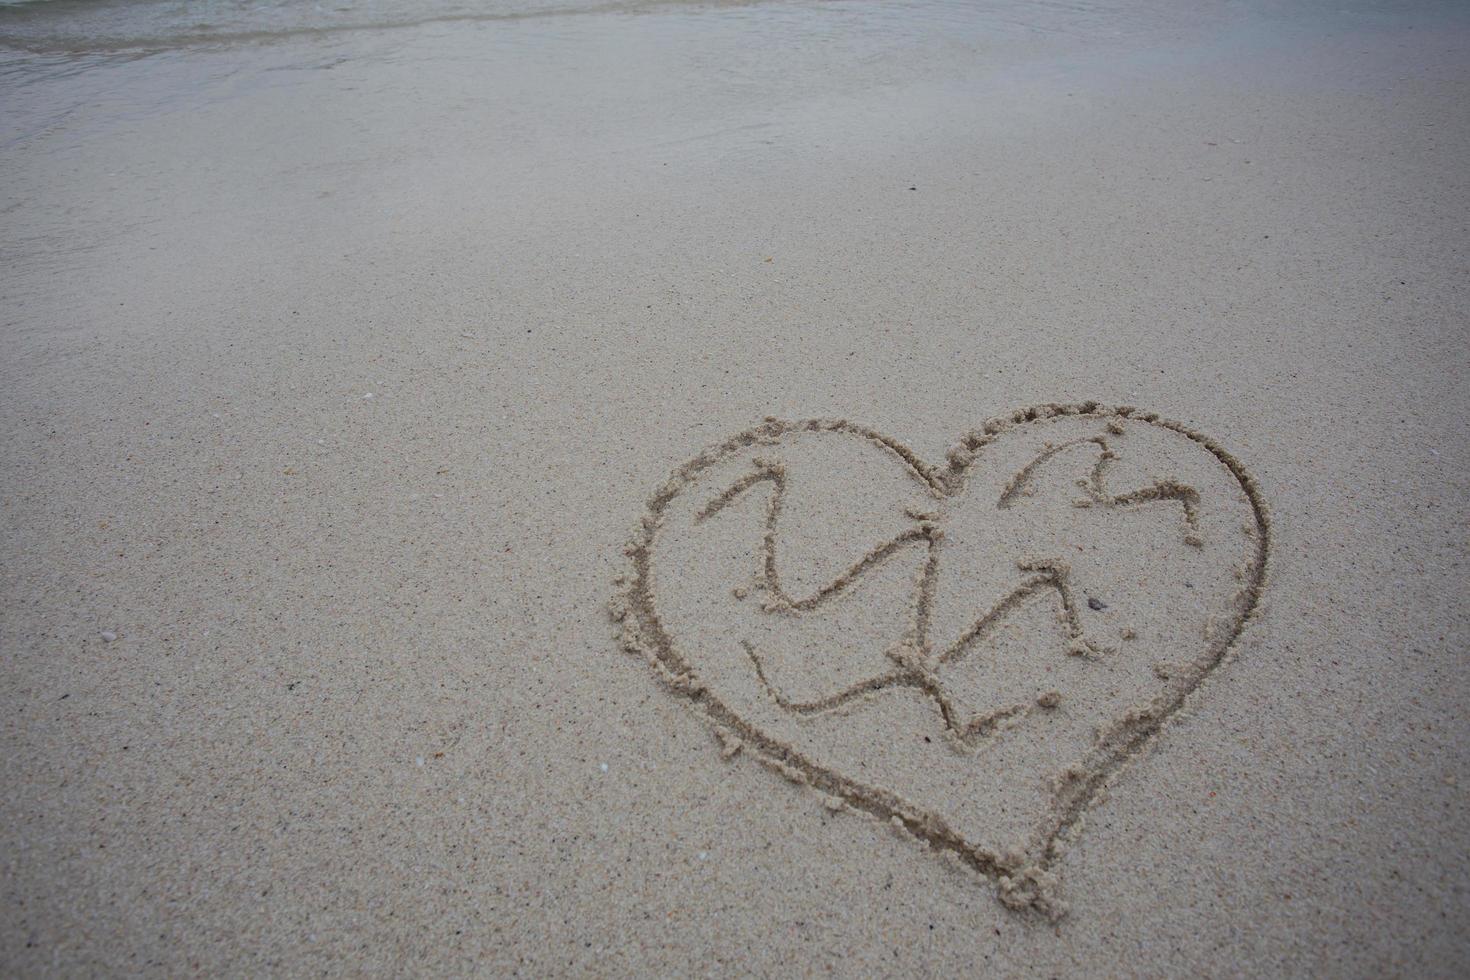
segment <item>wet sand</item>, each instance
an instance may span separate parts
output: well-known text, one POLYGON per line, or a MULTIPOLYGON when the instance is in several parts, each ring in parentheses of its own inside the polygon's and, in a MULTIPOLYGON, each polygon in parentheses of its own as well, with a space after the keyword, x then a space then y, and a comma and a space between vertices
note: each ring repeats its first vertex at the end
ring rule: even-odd
POLYGON ((1460 975, 1469 967, 1467 779, 1467 247, 1470 21, 1450 6, 1094 4, 1062 8, 789 3, 570 10, 390 6, 283 26, 269 5, 177 24, 153 4, 0 13, 0 255, 0 781, 0 965, 15 974, 400 972, 1132 975, 1271 973, 1460 975), (766 574, 761 531, 780 483, 779 581, 766 574), (1032 606, 969 636, 976 616, 1023 587, 1032 606), (929 681, 925 658, 1017 668, 929 681), (991 511, 961 512, 967 479, 994 481, 991 511), (706 527, 697 515, 746 472, 756 475, 706 527), (767 440, 740 458, 707 455, 752 430, 767 440), (800 604, 855 568, 831 607, 800 604), (1078 439, 1076 460, 1024 465, 1078 439), (845 425, 882 438, 831 449, 845 425))

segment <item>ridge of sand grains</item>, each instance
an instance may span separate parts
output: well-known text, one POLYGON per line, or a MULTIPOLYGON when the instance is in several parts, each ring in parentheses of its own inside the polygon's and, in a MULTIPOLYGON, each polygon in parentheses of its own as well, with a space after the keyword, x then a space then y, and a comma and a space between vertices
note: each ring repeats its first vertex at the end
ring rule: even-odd
MULTIPOLYGON (((1239 459, 1208 437, 1184 425, 1128 406, 1109 408, 1092 402, 1035 406, 993 419, 958 442, 943 469, 926 464, 904 443, 843 419, 790 421, 772 418, 703 452, 678 468, 648 501, 648 512, 626 550, 632 565, 609 609, 625 648, 646 658, 669 688, 702 709, 713 722, 726 759, 748 744, 763 763, 795 782, 809 785, 849 808, 891 822, 927 846, 996 880, 1001 901, 1014 908, 1034 908, 1054 919, 1063 915, 1055 871, 1067 840, 1080 831, 1088 804, 1161 729, 1225 658, 1250 619, 1265 586, 1270 546, 1270 518, 1256 482, 1239 459), (967 475, 985 460, 985 448, 1022 426, 1079 418, 1101 420, 1100 430, 1123 437, 1126 422, 1147 424, 1177 434, 1207 451, 1234 477, 1250 507, 1250 522, 1238 529, 1252 542, 1247 562, 1231 571, 1240 587, 1204 622, 1204 647, 1183 665, 1156 671, 1163 689, 1096 732, 1087 753, 1052 779, 1053 797, 1039 826, 1023 849, 997 852, 969 841, 939 814, 900 795, 817 763, 790 741, 772 735, 734 709, 710 685, 661 620, 652 559, 669 504, 727 458, 748 449, 777 446, 789 433, 833 433, 859 437, 897 458, 924 489, 939 499, 963 493, 967 475)), ((773 689, 751 644, 742 641, 760 685, 783 709, 804 715, 870 701, 897 684, 917 687, 933 698, 945 722, 945 733, 962 750, 1027 716, 1033 708, 1054 711, 1063 695, 1048 690, 1029 703, 1006 705, 954 732, 954 709, 934 681, 931 667, 953 659, 1039 590, 1055 590, 1061 606, 1057 619, 1066 627, 1068 654, 1089 659, 1113 654, 1084 639, 1066 562, 1053 558, 1017 562, 1022 573, 1037 573, 1001 599, 945 651, 931 650, 927 634, 943 532, 928 513, 909 511, 919 524, 866 551, 849 569, 803 599, 792 599, 782 587, 777 569, 778 524, 787 487, 785 466, 756 456, 754 472, 730 485, 697 510, 694 521, 704 522, 761 482, 770 482, 761 559, 752 589, 765 594, 761 612, 788 615, 813 611, 910 543, 925 546, 928 556, 921 567, 907 643, 915 659, 815 703, 794 705, 773 689)), ((1089 495, 1072 506, 1087 510, 1175 502, 1183 512, 1182 544, 1199 549, 1199 491, 1175 480, 1162 480, 1126 493, 1109 494, 1103 472, 1115 454, 1099 436, 1059 444, 1045 442, 1042 452, 1010 477, 995 504, 997 511, 1011 507, 1043 463, 1083 440, 1103 447, 1087 478, 1076 483, 1089 495)), ((746 587, 736 585, 733 598, 744 600, 746 587)))

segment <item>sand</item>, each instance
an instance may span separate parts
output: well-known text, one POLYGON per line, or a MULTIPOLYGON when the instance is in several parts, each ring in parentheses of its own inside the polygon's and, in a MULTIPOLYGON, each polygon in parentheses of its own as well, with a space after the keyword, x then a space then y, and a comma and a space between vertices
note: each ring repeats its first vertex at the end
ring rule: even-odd
POLYGON ((0 781, 0 971, 18 975, 282 973, 1238 975, 1461 975, 1470 970, 1467 555, 1470 19, 1451 5, 1087 3, 1062 7, 773 3, 580 7, 381 4, 323 13, 282 6, 57 3, 0 9, 0 249, 0 781))

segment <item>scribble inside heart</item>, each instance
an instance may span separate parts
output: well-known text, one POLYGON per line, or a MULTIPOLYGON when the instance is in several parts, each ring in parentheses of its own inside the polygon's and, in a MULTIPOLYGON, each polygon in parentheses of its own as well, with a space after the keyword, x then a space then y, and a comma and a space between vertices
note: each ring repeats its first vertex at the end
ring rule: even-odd
POLYGON ((930 466, 900 442, 846 421, 768 422, 690 460, 656 493, 630 552, 634 566, 625 596, 614 606, 628 646, 645 654, 675 689, 694 700, 721 726, 727 745, 746 744, 763 760, 848 806, 888 819, 998 881, 1007 902, 1058 911, 1053 874, 1064 838, 1104 780, 1146 741, 1223 657, 1249 616, 1264 581, 1269 525, 1254 484, 1236 459, 1199 433, 1140 412, 1089 405, 1034 408, 988 424, 951 450, 946 468, 930 466))

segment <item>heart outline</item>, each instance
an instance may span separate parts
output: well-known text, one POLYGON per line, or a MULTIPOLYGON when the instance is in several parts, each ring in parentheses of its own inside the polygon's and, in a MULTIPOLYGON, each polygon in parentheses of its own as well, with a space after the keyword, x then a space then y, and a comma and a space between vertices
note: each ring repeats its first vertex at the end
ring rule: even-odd
POLYGON ((1226 660, 1258 608, 1267 581, 1272 521, 1257 482, 1237 458, 1213 439, 1184 424, 1127 406, 1109 407, 1091 401, 1079 403, 1046 403, 993 418, 961 438, 946 454, 946 468, 933 467, 899 441, 870 428, 841 419, 783 420, 773 417, 703 451, 676 469, 647 502, 646 511, 624 551, 632 570, 617 579, 618 591, 608 609, 614 621, 621 623, 622 648, 646 659, 666 686, 701 709, 717 727, 727 757, 748 745, 759 761, 797 783, 809 785, 846 807, 898 825, 931 848, 949 855, 995 882, 999 899, 1010 908, 1035 910, 1055 920, 1065 913, 1054 868, 1098 793, 1155 739, 1186 702, 1226 660), (794 431, 840 432, 860 436, 891 452, 940 495, 948 498, 963 488, 966 473, 980 459, 985 446, 1013 427, 1064 416, 1112 417, 1159 426, 1190 439, 1211 454, 1233 475, 1249 502, 1255 523, 1254 548, 1232 622, 1212 639, 1192 670, 1179 673, 1160 694, 1100 732, 1081 765, 1067 770, 1059 780, 1043 827, 1041 857, 1032 863, 971 844, 941 816, 880 787, 868 785, 819 764, 747 722, 700 680, 693 666, 680 652, 658 616, 651 587, 651 555, 666 506, 700 474, 735 453, 794 431))

